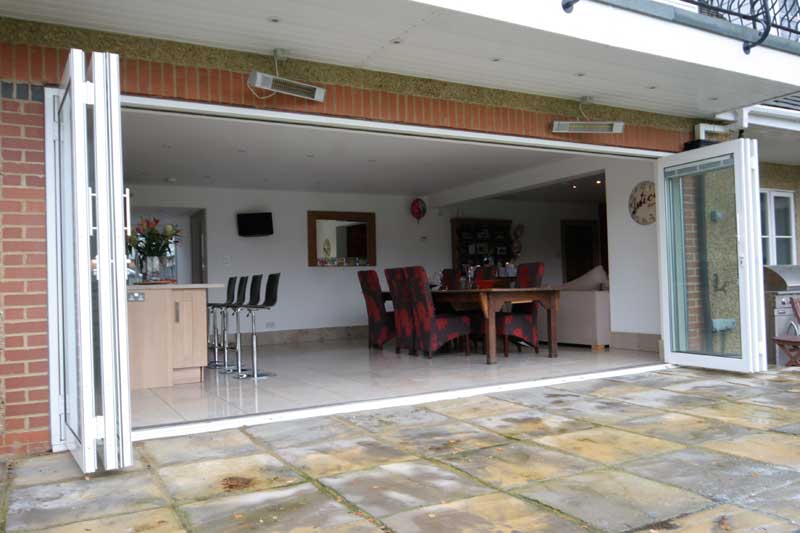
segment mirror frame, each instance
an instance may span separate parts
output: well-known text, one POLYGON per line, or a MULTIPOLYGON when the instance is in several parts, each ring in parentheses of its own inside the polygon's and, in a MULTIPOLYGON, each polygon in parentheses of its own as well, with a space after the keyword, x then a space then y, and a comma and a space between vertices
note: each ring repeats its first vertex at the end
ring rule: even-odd
POLYGON ((355 267, 356 265, 319 265, 317 253, 317 237, 316 224, 318 220, 337 220, 353 222, 367 223, 367 264, 361 264, 356 266, 360 267, 377 265, 376 250, 375 212, 369 212, 316 211, 307 211, 308 231, 308 267, 355 267))

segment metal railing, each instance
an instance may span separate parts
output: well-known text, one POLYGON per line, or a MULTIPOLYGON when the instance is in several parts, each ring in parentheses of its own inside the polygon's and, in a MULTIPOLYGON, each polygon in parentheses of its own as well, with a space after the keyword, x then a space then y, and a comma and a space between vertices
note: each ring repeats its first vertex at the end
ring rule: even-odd
POLYGON ((744 49, 747 54, 754 47, 762 43, 771 35, 795 41, 800 41, 800 0, 680 0, 697 7, 699 13, 708 16, 725 20, 734 24, 752 28, 758 32, 759 38, 744 43, 744 49))

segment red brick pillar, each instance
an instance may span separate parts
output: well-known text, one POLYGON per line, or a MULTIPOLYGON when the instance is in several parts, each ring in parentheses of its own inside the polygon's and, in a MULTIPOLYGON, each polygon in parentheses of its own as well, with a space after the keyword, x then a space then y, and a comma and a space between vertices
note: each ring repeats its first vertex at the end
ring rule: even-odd
POLYGON ((0 455, 33 453, 50 449, 47 326, 44 131, 43 87, 3 82, 0 103, 0 243, 0 345, 0 455))

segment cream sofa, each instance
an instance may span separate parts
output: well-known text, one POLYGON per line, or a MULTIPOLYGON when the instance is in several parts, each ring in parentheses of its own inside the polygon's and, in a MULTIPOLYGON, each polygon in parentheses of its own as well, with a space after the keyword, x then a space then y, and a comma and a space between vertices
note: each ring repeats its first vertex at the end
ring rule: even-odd
MULTIPOLYGON (((598 266, 576 279, 557 287, 561 289, 557 326, 558 343, 587 345, 597 349, 602 349, 610 344, 610 303, 608 287, 608 276, 602 267, 598 266)), ((547 312, 540 307, 538 318, 538 324, 540 339, 547 340, 547 312)))

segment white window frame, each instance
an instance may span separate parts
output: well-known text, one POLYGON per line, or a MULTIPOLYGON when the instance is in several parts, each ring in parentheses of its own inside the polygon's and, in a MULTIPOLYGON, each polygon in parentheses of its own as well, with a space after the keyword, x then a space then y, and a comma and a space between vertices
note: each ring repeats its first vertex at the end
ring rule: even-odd
POLYGON ((797 264, 796 220, 795 213, 794 191, 788 190, 765 188, 760 188, 760 194, 767 194, 767 207, 768 211, 766 227, 762 227, 762 240, 766 237, 768 241, 767 250, 767 254, 764 258, 764 265, 775 265, 777 253, 776 238, 791 238, 791 265, 797 264), (775 230, 775 216, 774 199, 777 197, 784 197, 789 199, 791 227, 791 235, 776 235, 775 230))

